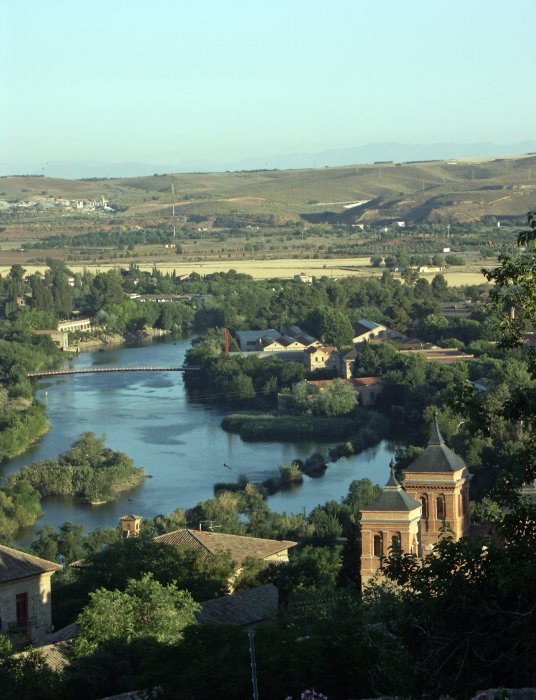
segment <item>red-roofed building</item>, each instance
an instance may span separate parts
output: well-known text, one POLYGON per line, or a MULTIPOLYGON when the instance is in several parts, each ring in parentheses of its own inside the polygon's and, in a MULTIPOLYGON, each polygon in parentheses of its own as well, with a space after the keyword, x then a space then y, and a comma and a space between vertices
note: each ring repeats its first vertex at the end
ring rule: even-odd
POLYGON ((332 384, 339 382, 349 384, 355 389, 359 396, 361 405, 367 407, 375 405, 379 396, 383 390, 384 384, 384 380, 380 377, 363 377, 361 378, 335 379, 329 380, 305 380, 308 385, 322 391, 332 384))

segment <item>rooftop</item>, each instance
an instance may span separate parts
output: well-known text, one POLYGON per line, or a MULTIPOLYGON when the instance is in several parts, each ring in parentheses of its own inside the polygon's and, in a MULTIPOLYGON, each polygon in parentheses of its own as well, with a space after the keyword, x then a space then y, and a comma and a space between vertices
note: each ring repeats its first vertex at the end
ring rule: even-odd
POLYGON ((184 528, 179 530, 161 535, 153 538, 157 541, 180 547, 185 547, 202 550, 207 557, 230 550, 233 562, 240 567, 249 556, 259 559, 264 559, 282 552, 297 545, 295 541, 275 540, 197 530, 193 530, 184 528))
POLYGON ((62 567, 58 564, 0 544, 0 583, 5 583, 49 572, 59 571, 62 567))
POLYGON ((337 352, 337 348, 335 346, 323 345, 319 345, 321 346, 313 347, 309 347, 304 351, 308 354, 313 354, 317 352, 318 351, 326 353, 332 353, 337 352))
POLYGON ((468 467, 463 459, 447 447, 439 430, 436 417, 432 426, 429 440, 426 448, 409 466, 405 468, 405 473, 442 472, 455 472, 468 467))
POLYGON ((356 326, 361 326, 365 328, 367 330, 373 330, 380 327, 382 325, 367 319, 359 319, 356 324, 353 325, 356 326))
POLYGON ((409 512, 421 508, 421 503, 408 495, 397 480, 394 474, 394 463, 391 463, 391 469, 390 478, 383 489, 381 494, 371 503, 361 508, 362 511, 402 511, 409 512))
POLYGON ((216 623, 243 626, 255 624, 263 621, 277 613, 279 596, 277 588, 272 584, 268 584, 245 591, 203 602, 201 611, 196 615, 199 623, 216 623))

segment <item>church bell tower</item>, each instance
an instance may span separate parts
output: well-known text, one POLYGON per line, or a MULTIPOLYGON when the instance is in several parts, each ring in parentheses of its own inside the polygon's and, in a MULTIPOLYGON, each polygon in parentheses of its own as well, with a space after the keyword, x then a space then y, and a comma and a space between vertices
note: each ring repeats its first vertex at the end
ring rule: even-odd
POLYGON ((422 505, 420 536, 424 555, 429 553, 440 537, 442 527, 447 525, 456 541, 469 532, 470 521, 469 514, 469 484, 471 476, 463 459, 446 446, 438 427, 436 415, 431 431, 427 447, 405 470, 405 478, 403 483, 405 491, 422 505))

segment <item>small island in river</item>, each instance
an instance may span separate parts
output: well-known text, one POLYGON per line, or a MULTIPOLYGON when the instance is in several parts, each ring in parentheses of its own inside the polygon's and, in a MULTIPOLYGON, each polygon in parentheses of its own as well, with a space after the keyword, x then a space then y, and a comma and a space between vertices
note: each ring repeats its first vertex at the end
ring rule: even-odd
POLYGON ((37 490, 42 497, 57 496, 71 496, 81 501, 95 505, 103 504, 117 499, 120 494, 141 485, 146 475, 143 468, 134 466, 133 460, 125 454, 105 447, 105 437, 99 438, 92 432, 84 432, 69 450, 59 456, 58 460, 49 459, 35 462, 24 468, 13 478, 24 482, 37 490))

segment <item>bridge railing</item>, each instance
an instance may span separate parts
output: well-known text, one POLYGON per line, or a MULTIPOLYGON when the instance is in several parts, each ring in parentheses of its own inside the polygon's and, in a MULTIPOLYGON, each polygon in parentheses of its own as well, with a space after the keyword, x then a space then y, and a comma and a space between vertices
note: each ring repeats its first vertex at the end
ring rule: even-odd
POLYGON ((57 370, 52 370, 27 373, 28 379, 67 375, 82 374, 111 373, 114 372, 183 372, 196 371, 200 368, 194 367, 156 366, 148 367, 138 366, 136 367, 104 367, 57 370))

